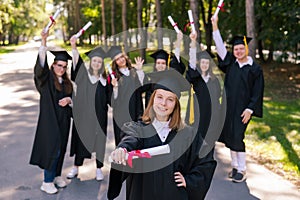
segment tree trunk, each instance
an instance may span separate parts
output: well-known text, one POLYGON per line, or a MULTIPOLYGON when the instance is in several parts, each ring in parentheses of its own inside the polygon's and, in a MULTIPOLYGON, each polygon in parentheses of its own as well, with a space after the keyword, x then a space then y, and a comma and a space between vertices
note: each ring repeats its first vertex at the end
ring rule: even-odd
POLYGON ((193 14, 193 18, 195 27, 197 34, 198 37, 197 40, 199 42, 201 41, 201 37, 199 28, 200 28, 199 20, 199 16, 198 1, 192 0, 190 0, 190 8, 193 14))
POLYGON ((140 41, 138 42, 139 48, 139 52, 140 56, 144 59, 146 58, 146 54, 145 35, 145 31, 143 25, 142 19, 142 15, 143 1, 141 0, 137 0, 137 15, 138 31, 139 29, 138 33, 140 37, 140 41))
POLYGON ((128 35, 127 30, 127 0, 123 0, 122 9, 122 24, 123 36, 124 50, 126 54, 128 49, 127 37, 127 33, 128 35))
POLYGON ((115 0, 111 0, 111 34, 113 38, 113 46, 117 45, 116 44, 116 40, 115 35, 116 34, 115 27, 115 0))
POLYGON ((160 0, 155 0, 156 11, 157 25, 157 35, 158 45, 158 49, 163 49, 163 39, 162 24, 162 20, 161 5, 160 0))
POLYGON ((104 33, 102 33, 104 41, 103 40, 105 48, 107 47, 107 39, 106 41, 107 37, 106 26, 105 11, 105 0, 101 0, 101 7, 102 23, 102 32, 104 33))
MULTIPOLYGON (((79 0, 75 0, 73 17, 74 19, 74 27, 73 34, 77 33, 80 29, 81 28, 80 15, 79 0)), ((82 44, 83 43, 82 38, 81 36, 80 38, 80 44, 82 44)), ((72 3, 71 4, 72 6, 72 3)))
POLYGON ((255 59, 256 51, 256 43, 255 28, 255 24, 254 7, 254 0, 246 0, 246 22, 247 32, 247 36, 252 38, 252 41, 248 44, 249 50, 249 56, 250 56, 255 59))

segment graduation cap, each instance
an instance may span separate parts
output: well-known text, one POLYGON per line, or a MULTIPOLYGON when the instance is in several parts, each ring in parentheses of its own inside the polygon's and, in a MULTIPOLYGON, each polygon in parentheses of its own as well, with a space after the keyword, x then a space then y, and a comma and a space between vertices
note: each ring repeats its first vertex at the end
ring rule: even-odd
POLYGON ((68 60, 72 60, 72 57, 66 52, 68 51, 49 51, 55 56, 54 61, 63 61, 68 62, 68 60))
POLYGON ((167 61, 168 61, 168 60, 171 55, 169 54, 164 50, 160 49, 161 50, 158 50, 151 54, 150 56, 156 60, 159 59, 163 59, 167 61))
POLYGON ((212 59, 216 56, 210 52, 205 50, 206 51, 201 51, 196 53, 198 54, 196 55, 198 60, 203 59, 212 59))
POLYGON ((93 57, 98 56, 96 57, 101 57, 103 60, 106 56, 106 52, 99 46, 100 47, 97 47, 92 50, 85 53, 90 59, 93 57))
POLYGON ((116 56, 121 53, 123 53, 121 47, 122 46, 110 46, 112 47, 108 50, 107 55, 109 55, 110 56, 113 61, 115 57, 116 56))
POLYGON ((246 55, 248 55, 248 44, 251 40, 252 38, 244 36, 234 36, 229 43, 233 45, 231 46, 239 45, 237 44, 241 44, 245 45, 246 49, 246 55))
POLYGON ((245 38, 246 40, 247 45, 251 40, 252 38, 244 36, 235 36, 230 40, 229 44, 232 44, 234 46, 240 44, 244 44, 245 46, 245 38))
POLYGON ((181 95, 181 92, 188 91, 190 88, 191 87, 189 83, 180 73, 173 69, 170 69, 170 70, 154 72, 148 74, 152 83, 154 84, 154 90, 158 89, 162 89, 173 92, 178 98, 179 99, 181 95))

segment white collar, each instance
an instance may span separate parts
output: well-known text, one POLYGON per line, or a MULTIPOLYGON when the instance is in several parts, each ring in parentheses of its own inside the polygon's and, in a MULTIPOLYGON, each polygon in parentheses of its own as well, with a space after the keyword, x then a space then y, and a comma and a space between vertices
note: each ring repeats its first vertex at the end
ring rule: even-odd
POLYGON ((119 68, 119 70, 123 75, 128 76, 129 76, 130 72, 128 68, 127 67, 125 68, 119 68))
POLYGON ((209 80, 210 76, 208 73, 206 76, 201 75, 203 79, 205 82, 206 84, 209 80))
POLYGON ((247 61, 243 63, 242 63, 237 60, 235 61, 238 62, 240 68, 244 67, 244 66, 249 64, 251 66, 253 64, 253 60, 252 57, 248 56, 247 57, 247 61))
POLYGON ((100 81, 103 86, 106 86, 107 81, 106 83, 106 79, 103 78, 102 74, 101 73, 98 79, 96 76, 88 74, 90 79, 91 83, 94 84, 98 81, 100 81))
POLYGON ((164 141, 166 140, 168 135, 171 130, 169 127, 169 124, 170 120, 165 122, 158 121, 155 117, 152 123, 152 124, 157 132, 159 137, 162 142, 166 142, 164 141))

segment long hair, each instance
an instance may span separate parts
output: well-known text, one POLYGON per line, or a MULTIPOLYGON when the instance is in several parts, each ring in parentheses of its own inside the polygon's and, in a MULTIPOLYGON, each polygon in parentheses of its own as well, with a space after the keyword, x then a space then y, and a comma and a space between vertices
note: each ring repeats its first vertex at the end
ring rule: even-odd
MULTIPOLYGON (((108 78, 107 77, 107 74, 105 69, 104 66, 104 59, 102 59, 103 61, 102 62, 101 67, 98 71, 99 76, 101 74, 104 79, 108 78)), ((91 61, 92 57, 90 60, 88 71, 90 74, 91 75, 93 75, 93 70, 91 66, 91 61)))
MULTIPOLYGON (((73 86, 71 81, 68 76, 66 70, 65 72, 62 76, 62 78, 64 82, 64 90, 65 90, 64 92, 68 95, 70 95, 73 91, 73 86)), ((54 61, 52 65, 51 66, 51 72, 53 73, 54 81, 54 85, 57 90, 61 92, 62 90, 62 85, 60 84, 58 79, 54 71, 53 66, 53 65, 57 63, 57 61, 54 61)))
MULTIPOLYGON (((119 66, 117 64, 115 58, 112 63, 112 69, 115 73, 116 71, 116 75, 115 75, 118 80, 122 75, 122 74, 119 69, 119 66)), ((124 56, 126 60, 126 65, 129 70, 132 68, 133 68, 130 60, 126 54, 122 53, 122 56, 124 56)))
MULTIPOLYGON (((170 115, 169 118, 171 118, 169 125, 169 129, 170 128, 173 130, 178 130, 176 131, 183 129, 185 125, 182 119, 181 118, 181 110, 180 103, 178 98, 176 98, 175 106, 173 111, 170 115)), ((153 109, 154 98, 156 94, 156 89, 152 94, 149 101, 148 105, 144 112, 142 117, 142 121, 147 124, 149 124, 153 121, 155 117, 155 113, 153 109)))
MULTIPOLYGON (((208 59, 209 61, 209 67, 206 74, 205 75, 209 74, 212 80, 214 80, 216 77, 214 73, 213 72, 212 68, 215 67, 215 64, 213 59, 208 59)), ((197 68, 198 68, 200 73, 202 74, 202 69, 201 71, 200 63, 201 59, 199 59, 197 63, 197 68)))

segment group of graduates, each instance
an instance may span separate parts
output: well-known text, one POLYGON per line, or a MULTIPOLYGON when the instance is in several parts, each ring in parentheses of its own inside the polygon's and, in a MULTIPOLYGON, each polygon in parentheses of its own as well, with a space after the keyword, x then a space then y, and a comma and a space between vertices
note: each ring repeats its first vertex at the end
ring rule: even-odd
POLYGON ((34 70, 34 81, 40 96, 40 112, 30 162, 44 170, 44 179, 40 189, 49 194, 57 193, 59 188, 68 186, 61 174, 68 141, 70 126, 72 117, 74 121, 72 128, 71 149, 70 155, 74 156, 74 165, 67 175, 70 179, 76 177, 85 159, 91 157, 91 152, 96 152, 96 179, 100 181, 104 178, 102 171, 104 161, 109 105, 113 111, 113 126, 116 149, 110 153, 111 165, 107 198, 114 199, 120 194, 122 184, 126 179, 126 200, 167 199, 204 199, 209 189, 217 163, 214 159, 214 145, 217 140, 223 142, 231 150, 232 168, 228 176, 235 182, 243 182, 246 178, 246 164, 244 134, 251 116, 262 117, 262 102, 264 82, 261 68, 247 54, 247 45, 242 37, 236 37, 232 42, 233 53, 228 52, 222 40, 217 24, 218 18, 212 18, 213 28, 213 35, 217 48, 219 68, 225 73, 224 91, 222 92, 219 79, 213 72, 214 63, 212 54, 206 51, 198 51, 197 34, 193 31, 189 36, 191 41, 190 45, 188 67, 185 66, 180 57, 180 48, 183 34, 179 31, 175 45, 174 56, 161 49, 151 54, 155 61, 152 73, 144 73, 142 68, 144 60, 138 56, 133 64, 119 46, 113 46, 106 52, 100 46, 86 53, 89 58, 87 67, 78 51, 76 45, 77 39, 76 35, 71 37, 72 57, 65 51, 51 51, 54 55, 54 61, 49 68, 47 60, 47 48, 46 43, 49 32, 41 31, 42 41, 34 70), (185 120, 182 119, 180 98, 183 91, 188 91, 189 96, 185 120), (140 150, 159 147, 168 145, 170 152, 152 156, 140 150), (110 70, 106 71, 104 60, 108 55, 111 59, 110 70), (71 79, 67 73, 68 60, 72 60, 71 79), (136 156, 141 158, 131 159, 136 156))

